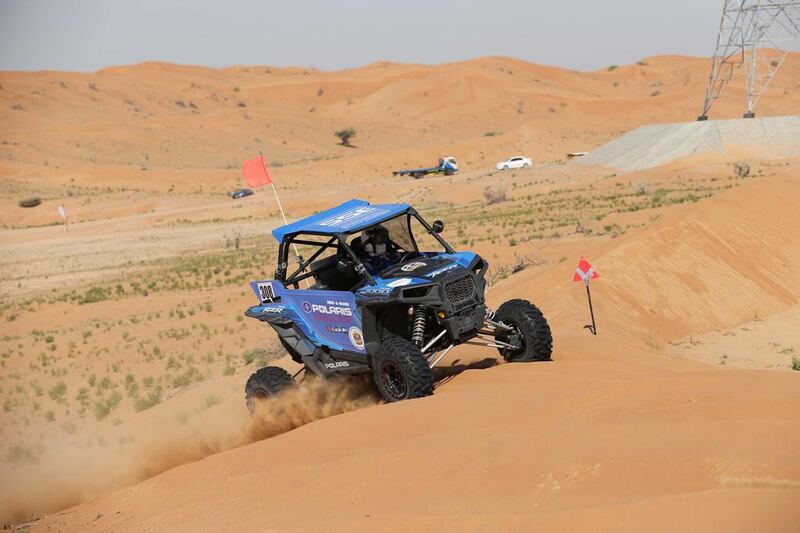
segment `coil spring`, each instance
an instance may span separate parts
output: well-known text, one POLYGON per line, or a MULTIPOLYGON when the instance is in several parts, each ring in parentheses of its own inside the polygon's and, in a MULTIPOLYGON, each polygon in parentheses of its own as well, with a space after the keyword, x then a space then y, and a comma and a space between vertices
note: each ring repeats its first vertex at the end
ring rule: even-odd
POLYGON ((495 311, 487 307, 486 310, 486 314, 485 319, 495 321, 495 317, 496 315, 495 311))
POLYGON ((411 339, 417 346, 422 347, 424 340, 425 329, 426 323, 426 316, 425 309, 421 307, 417 307, 415 310, 413 322, 411 339))

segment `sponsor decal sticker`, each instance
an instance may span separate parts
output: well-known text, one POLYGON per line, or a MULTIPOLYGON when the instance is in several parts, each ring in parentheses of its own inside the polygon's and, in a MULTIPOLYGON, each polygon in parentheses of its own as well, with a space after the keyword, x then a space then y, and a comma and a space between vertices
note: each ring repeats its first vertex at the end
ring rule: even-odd
POLYGON ((454 269, 459 267, 459 265, 457 264, 451 264, 444 267, 438 269, 426 275, 428 277, 434 277, 446 272, 454 269))
POLYGON ((337 362, 328 363, 324 363, 325 368, 329 369, 333 369, 345 367, 349 367, 350 363, 347 361, 335 361, 337 362))
POLYGON ((401 278, 388 283, 387 285, 392 288, 405 286, 411 284, 412 280, 409 278, 401 278))
POLYGON ((352 310, 348 307, 337 305, 313 304, 309 302, 303 302, 302 309, 307 313, 316 313, 324 315, 352 316, 352 310))
POLYGON ((412 262, 401 267, 401 270, 405 272, 410 272, 427 265, 425 262, 412 262))
POLYGON ((281 306, 265 306, 267 307, 263 307, 263 312, 270 313, 282 313, 285 309, 285 307, 281 306))
POLYGON ((359 292, 363 294, 376 295, 386 295, 391 293, 391 288, 387 287, 363 287, 359 292))
POLYGON ((362 207, 356 208, 319 222, 319 225, 326 227, 347 225, 351 223, 356 222, 364 218, 368 215, 371 215, 380 209, 369 206, 364 206, 362 207))
POLYGON ((350 341, 353 346, 359 349, 364 349, 365 345, 363 335, 361 329, 353 325, 348 331, 350 341))

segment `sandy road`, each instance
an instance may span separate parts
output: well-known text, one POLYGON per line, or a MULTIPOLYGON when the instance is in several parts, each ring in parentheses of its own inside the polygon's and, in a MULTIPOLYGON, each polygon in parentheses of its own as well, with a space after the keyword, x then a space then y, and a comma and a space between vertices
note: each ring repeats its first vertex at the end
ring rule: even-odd
POLYGON ((233 205, 228 201, 180 207, 169 207, 106 220, 95 220, 70 225, 68 233, 62 225, 0 231, 0 297, 4 298, 40 292, 65 286, 78 286, 100 279, 119 275, 129 269, 140 268, 149 261, 179 256, 185 253, 221 249, 236 236, 244 238, 262 235, 269 240, 269 229, 279 224, 279 220, 268 219, 252 220, 224 220, 199 224, 169 223, 181 217, 229 213, 233 205))

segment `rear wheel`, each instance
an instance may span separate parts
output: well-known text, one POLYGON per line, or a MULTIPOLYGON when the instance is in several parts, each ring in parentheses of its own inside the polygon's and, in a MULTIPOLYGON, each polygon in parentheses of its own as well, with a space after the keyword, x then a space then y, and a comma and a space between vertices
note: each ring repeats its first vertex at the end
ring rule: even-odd
POLYGON ((423 397, 432 395, 434 386, 433 375, 427 360, 423 357, 418 347, 411 342, 401 337, 394 335, 387 335, 383 341, 380 353, 373 359, 373 372, 376 385, 382 397, 388 402, 394 402, 403 400, 423 397))
POLYGON ((506 348, 498 348, 500 353, 507 362, 515 362, 546 361, 551 359, 553 342, 550 328, 545 318, 539 309, 528 301, 515 299, 504 303, 500 306, 495 315, 495 319, 511 327, 512 331, 506 331, 498 328, 495 338, 500 341, 518 346, 518 349, 506 348))
POLYGON ((245 392, 247 407, 252 416, 255 412, 258 402, 265 401, 275 397, 295 384, 291 375, 285 370, 281 368, 272 366, 268 366, 258 370, 250 376, 246 384, 245 392))

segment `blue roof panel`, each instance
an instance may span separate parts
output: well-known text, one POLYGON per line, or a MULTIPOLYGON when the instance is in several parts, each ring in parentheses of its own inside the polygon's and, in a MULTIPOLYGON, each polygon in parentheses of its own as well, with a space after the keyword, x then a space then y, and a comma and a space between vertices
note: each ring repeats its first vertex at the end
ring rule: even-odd
POLYGON ((407 204, 385 204, 371 205, 366 201, 354 199, 335 207, 310 216, 292 223, 273 229, 272 234, 279 243, 288 235, 298 233, 309 233, 329 235, 354 233, 403 213, 411 207, 407 204))

